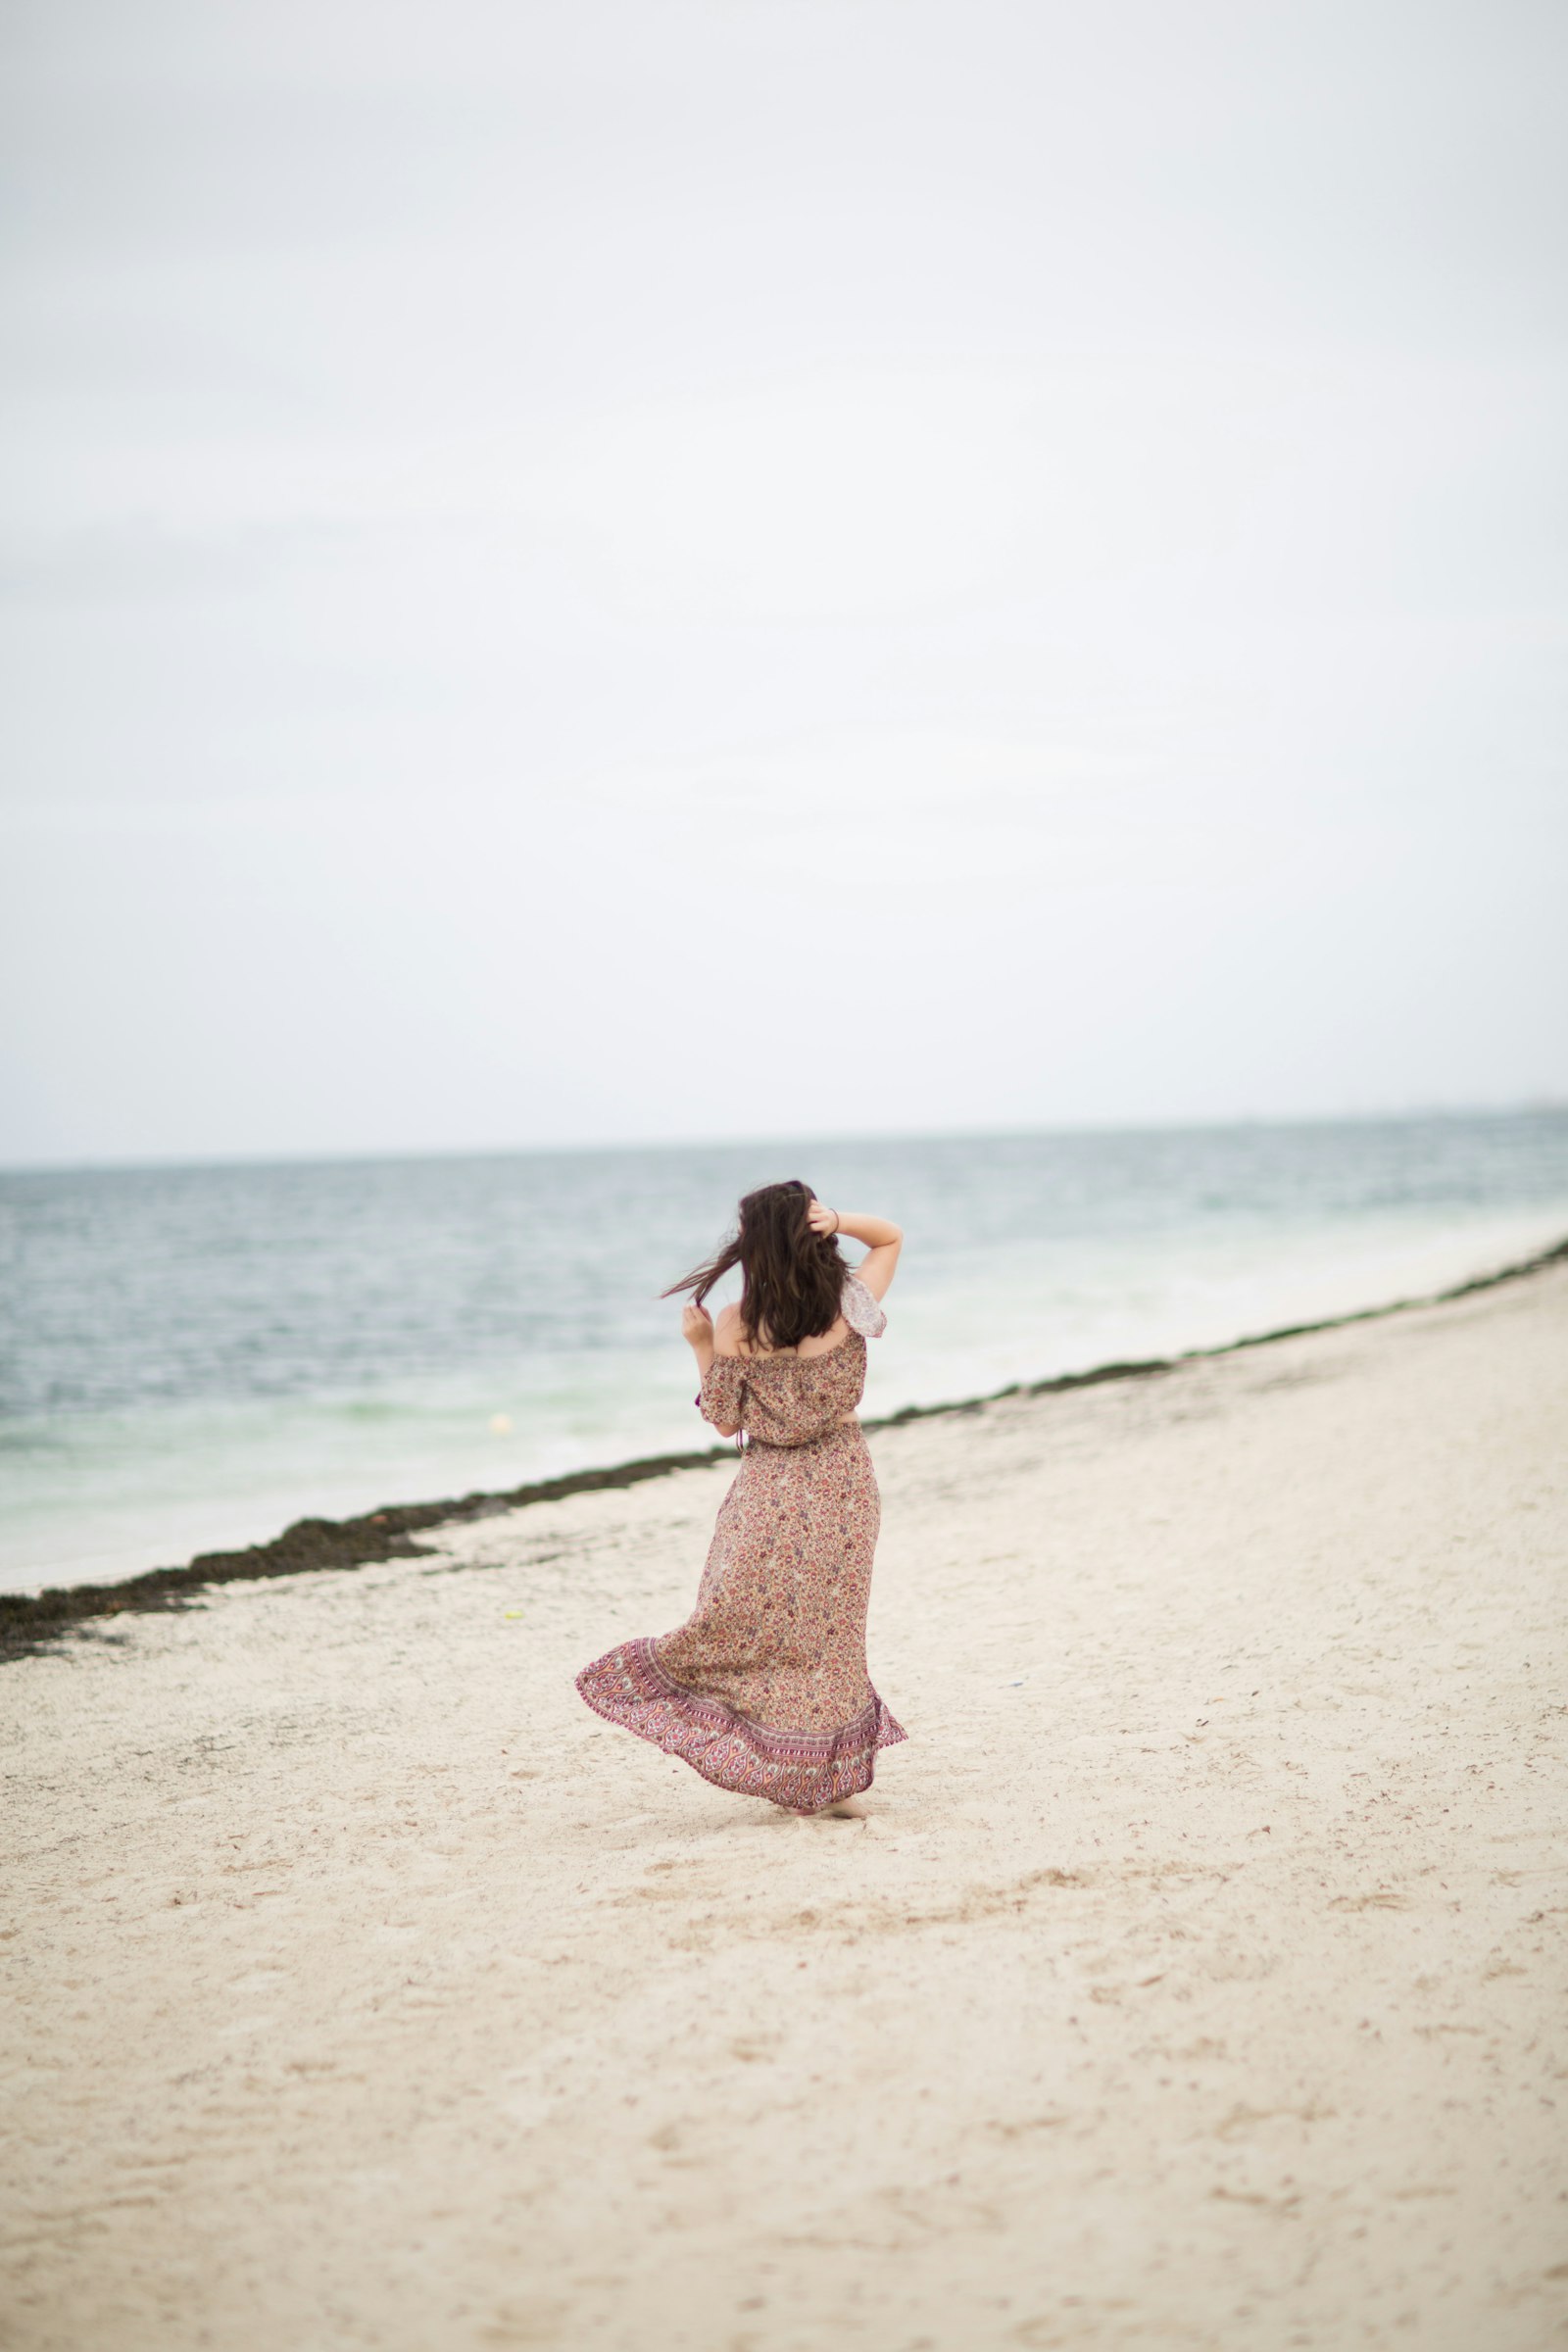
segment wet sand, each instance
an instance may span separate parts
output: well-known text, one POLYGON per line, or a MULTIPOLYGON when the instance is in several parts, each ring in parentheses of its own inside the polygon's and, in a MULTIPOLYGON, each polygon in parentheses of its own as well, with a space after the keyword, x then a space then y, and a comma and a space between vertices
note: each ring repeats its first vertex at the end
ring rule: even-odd
POLYGON ((722 1461, 421 1534, 429 1557, 213 1586, 191 1610, 106 1619, 0 1674, 7 1752, 0 2344, 74 2352, 525 2346, 808 2352, 843 2337, 879 2352, 1001 2346, 1388 2346, 1518 2352, 1568 2339, 1562 1670, 1568 1518, 1568 1265, 1463 1298, 1120 1380, 884 1427, 871 1440, 885 1495, 871 1632, 872 1672, 911 1740, 884 1757, 865 1823, 801 1822, 722 1792, 587 1714, 570 1677, 612 1642, 684 1617, 729 1469, 722 1461))

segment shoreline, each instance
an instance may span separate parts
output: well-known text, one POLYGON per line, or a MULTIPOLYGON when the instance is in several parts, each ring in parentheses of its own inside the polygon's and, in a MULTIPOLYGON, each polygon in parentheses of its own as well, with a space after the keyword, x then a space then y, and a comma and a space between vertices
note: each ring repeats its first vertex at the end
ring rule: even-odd
MULTIPOLYGON (((427 1502, 393 1504, 341 1520, 306 1519, 293 1523, 274 1539, 236 1550, 198 1554, 182 1566, 149 1570, 122 1582, 46 1588, 35 1593, 0 1593, 0 1664, 38 1653, 72 1631, 85 1636, 96 1621, 122 1615, 179 1610, 199 1602, 199 1594, 219 1585, 324 1570, 341 1570, 431 1555, 435 1547, 413 1540, 419 1534, 582 1494, 629 1487, 690 1468, 709 1467, 733 1453, 724 1444, 574 1472, 506 1490, 477 1492, 427 1502)), ((1401 1298, 1163 1357, 1113 1362, 1034 1382, 1016 1382, 979 1396, 925 1405, 907 1405, 889 1415, 861 1420, 866 1431, 898 1427, 914 1420, 970 1414, 1007 1398, 1040 1396, 1112 1382, 1140 1380, 1293 1339, 1435 1306, 1532 1277, 1568 1259, 1568 1237, 1531 1257, 1434 1293, 1401 1298)))

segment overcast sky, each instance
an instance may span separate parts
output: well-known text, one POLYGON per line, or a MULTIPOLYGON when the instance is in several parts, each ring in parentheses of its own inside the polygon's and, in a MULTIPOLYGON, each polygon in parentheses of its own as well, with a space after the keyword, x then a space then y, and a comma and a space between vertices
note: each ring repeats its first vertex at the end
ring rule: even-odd
POLYGON ((157 1157, 1339 1113, 1568 1096, 1564 735, 1565 10, 1508 0, 14 0, 5 20, 5 457, 2 1158, 157 1157))

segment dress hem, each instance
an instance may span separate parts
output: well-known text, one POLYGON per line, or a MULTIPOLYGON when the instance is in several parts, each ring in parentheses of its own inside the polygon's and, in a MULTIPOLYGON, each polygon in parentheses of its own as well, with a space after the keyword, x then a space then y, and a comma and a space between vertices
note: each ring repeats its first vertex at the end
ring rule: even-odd
POLYGON ((705 1780, 733 1793, 756 1795, 793 1813, 810 1814, 871 1787, 877 1750, 905 1741, 907 1737, 874 1690, 866 1707, 851 1723, 830 1734, 773 1731, 674 1681, 658 1661, 651 1638, 620 1643, 576 1676, 577 1692, 596 1714, 687 1763, 705 1780))

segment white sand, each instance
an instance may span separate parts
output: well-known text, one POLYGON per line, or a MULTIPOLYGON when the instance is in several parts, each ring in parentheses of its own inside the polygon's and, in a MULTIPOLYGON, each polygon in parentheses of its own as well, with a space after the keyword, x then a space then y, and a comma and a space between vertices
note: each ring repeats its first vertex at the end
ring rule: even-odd
POLYGON ((441 1559, 218 1590, 200 1613, 121 1621, 107 1641, 0 1670, 9 1750, 1 2342, 72 2352, 551 2346, 760 2352, 1073 2345, 1533 2352, 1568 2330, 1562 1762, 1568 1267, 1473 1298, 1131 1382, 904 1426, 873 1439, 886 1502, 872 1621, 872 1669, 911 1741, 884 1757, 869 1825, 800 1822, 724 1794, 584 1710, 570 1675, 612 1641, 684 1616, 727 1470, 700 1471, 456 1530, 441 1559))

